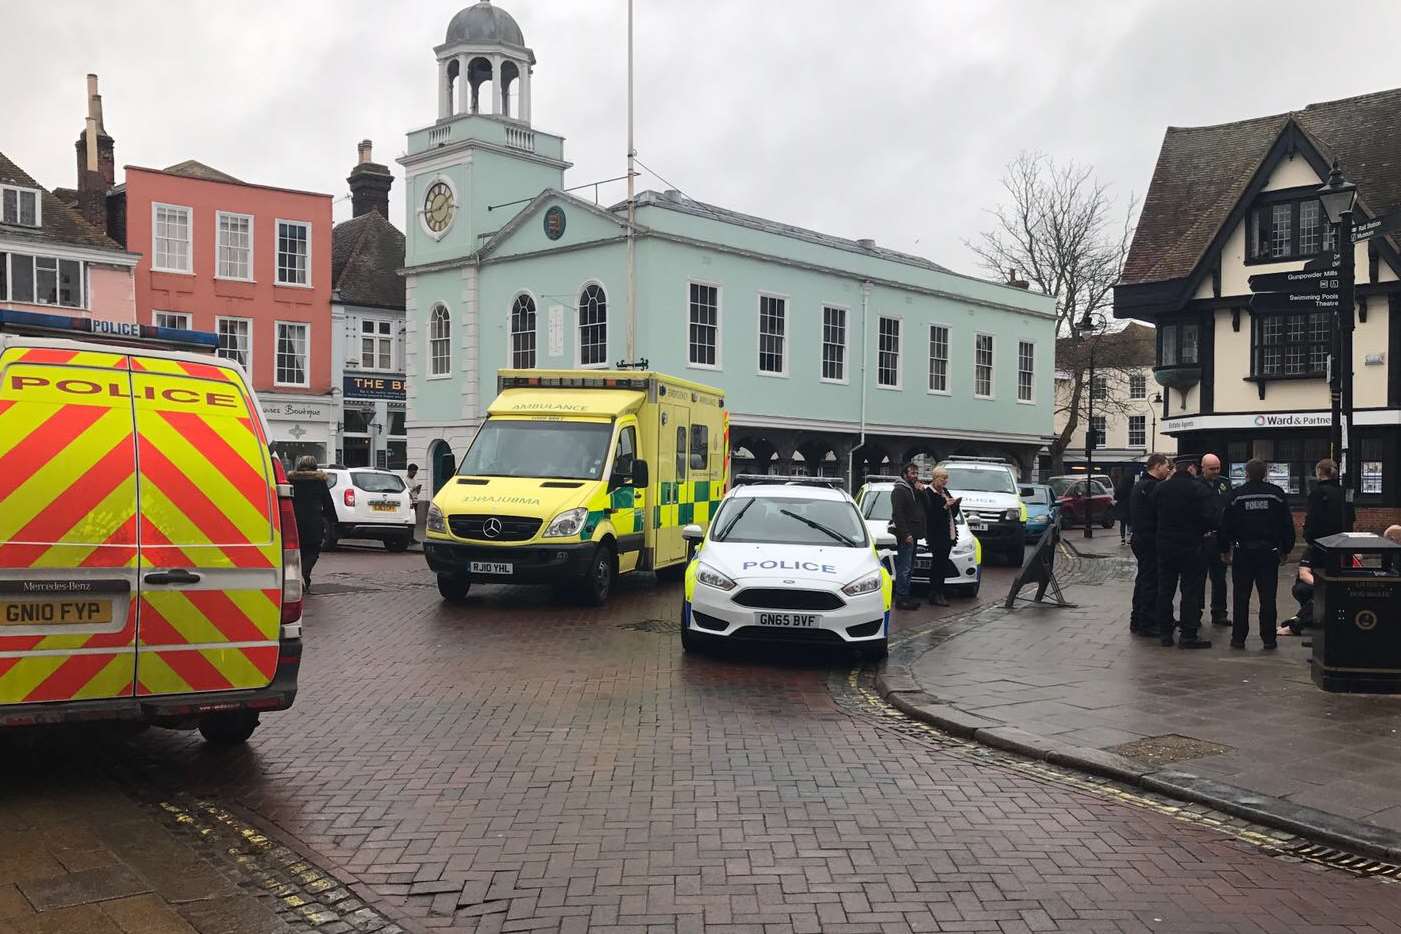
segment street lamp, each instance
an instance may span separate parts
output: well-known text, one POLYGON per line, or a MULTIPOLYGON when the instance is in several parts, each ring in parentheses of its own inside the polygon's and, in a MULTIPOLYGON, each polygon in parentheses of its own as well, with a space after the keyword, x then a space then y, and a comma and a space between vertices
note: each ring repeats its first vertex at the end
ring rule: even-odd
MULTIPOLYGON (((1093 482, 1093 454, 1098 442, 1097 432, 1095 431, 1093 410, 1095 383, 1094 341, 1090 341, 1088 345, 1089 385, 1087 411, 1087 426, 1085 447, 1087 460, 1085 489, 1086 501, 1083 535, 1087 539, 1093 537, 1092 505, 1093 482)), ((1081 336, 1092 333, 1104 325, 1103 318, 1097 320, 1087 308, 1078 326, 1081 336)))
POLYGON ((1162 392, 1156 392, 1150 401, 1152 406, 1151 410, 1152 426, 1146 447, 1148 453, 1152 453, 1156 447, 1156 424, 1157 412, 1163 401, 1162 392))
POLYGON ((1356 197, 1356 186, 1344 177, 1338 161, 1334 159, 1328 179, 1317 191, 1328 221, 1336 226, 1335 242, 1338 298, 1338 307, 1329 384, 1332 415, 1332 444, 1347 502, 1351 503, 1354 498, 1350 445, 1353 403, 1353 340, 1355 305, 1355 249, 1353 245, 1353 213, 1356 197))

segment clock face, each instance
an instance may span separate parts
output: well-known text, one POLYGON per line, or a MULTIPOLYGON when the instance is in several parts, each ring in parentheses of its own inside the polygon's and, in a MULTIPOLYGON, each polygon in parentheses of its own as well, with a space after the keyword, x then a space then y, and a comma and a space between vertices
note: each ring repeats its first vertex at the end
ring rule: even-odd
POLYGON ((439 181, 432 184, 425 194, 423 211, 426 225, 434 233, 442 232, 452 223, 454 212, 454 202, 452 190, 445 182, 439 181))

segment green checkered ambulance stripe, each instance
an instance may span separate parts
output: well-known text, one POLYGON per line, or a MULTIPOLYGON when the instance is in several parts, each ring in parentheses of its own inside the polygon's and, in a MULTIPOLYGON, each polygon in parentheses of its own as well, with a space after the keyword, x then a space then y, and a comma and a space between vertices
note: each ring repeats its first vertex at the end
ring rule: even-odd
POLYGON ((660 484, 660 503, 653 508, 653 524, 654 528, 681 526, 693 523, 706 524, 722 497, 722 483, 705 480, 688 482, 664 482, 660 484))

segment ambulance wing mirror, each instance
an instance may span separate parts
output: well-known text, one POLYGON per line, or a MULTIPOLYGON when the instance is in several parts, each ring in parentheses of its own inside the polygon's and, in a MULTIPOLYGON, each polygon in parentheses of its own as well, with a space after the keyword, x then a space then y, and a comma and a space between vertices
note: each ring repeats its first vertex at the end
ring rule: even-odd
POLYGON ((704 528, 697 524, 688 524, 682 528, 681 532, 683 540, 694 544, 703 541, 705 534, 704 528))
POLYGON ((644 489, 649 485, 650 480, 648 464, 645 460, 638 459, 634 461, 632 473, 632 486, 644 489))

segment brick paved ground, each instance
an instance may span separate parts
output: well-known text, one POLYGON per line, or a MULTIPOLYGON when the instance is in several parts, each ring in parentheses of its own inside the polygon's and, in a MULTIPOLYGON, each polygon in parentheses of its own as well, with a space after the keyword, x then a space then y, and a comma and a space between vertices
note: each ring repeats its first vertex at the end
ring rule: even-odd
POLYGON ((191 736, 150 731, 111 753, 123 766, 199 795, 237 805, 298 842, 345 881, 372 890, 420 929, 611 931, 1298 931, 1401 931, 1401 888, 1281 859, 1214 831, 995 765, 961 751, 921 741, 839 704, 827 684, 844 681, 830 656, 684 658, 673 630, 680 591, 641 579, 625 584, 608 610, 580 611, 535 592, 481 589, 464 608, 443 606, 418 558, 365 551, 326 557, 308 610, 303 690, 293 711, 268 717, 246 749, 214 753, 191 736))
MULTIPOLYGON (((1343 816, 1401 831, 1401 698, 1322 693, 1311 681, 1302 639, 1281 637, 1277 653, 1262 652, 1254 627, 1245 652, 1229 649, 1229 630, 1205 625, 1202 632, 1215 643, 1210 650, 1187 652, 1128 635, 1126 608, 1131 590, 1129 561, 1112 560, 1101 569, 1102 584, 1072 587, 1068 598, 1080 605, 1076 610, 1029 608, 982 617, 984 623, 920 655, 911 670, 925 691, 962 709, 1080 745, 1103 748, 1163 734, 1180 734, 1226 747, 1221 753, 1179 762, 1184 770, 1343 816)), ((1117 537, 1071 541, 1077 548, 1122 557, 1117 537)), ((1285 617, 1296 607, 1288 592, 1294 568, 1281 572, 1279 605, 1285 617)))

